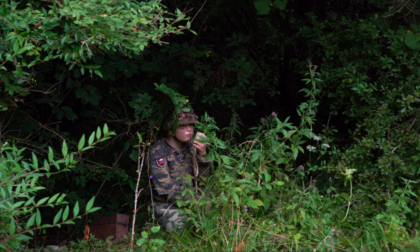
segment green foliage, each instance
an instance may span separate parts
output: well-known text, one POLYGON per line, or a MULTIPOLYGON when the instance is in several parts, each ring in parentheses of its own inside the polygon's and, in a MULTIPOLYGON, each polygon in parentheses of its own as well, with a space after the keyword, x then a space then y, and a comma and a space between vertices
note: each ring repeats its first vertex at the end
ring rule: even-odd
MULTIPOLYGON (((418 174, 417 151, 419 129, 417 120, 419 96, 418 51, 418 29, 415 25, 410 27, 400 25, 397 30, 378 28, 377 18, 368 18, 364 20, 340 19, 331 14, 327 20, 320 21, 314 14, 307 14, 313 24, 301 29, 301 36, 312 39, 314 47, 323 49, 325 61, 322 66, 322 79, 323 97, 330 97, 325 106, 335 116, 339 110, 345 117, 344 123, 349 123, 348 138, 349 144, 343 146, 343 152, 333 154, 331 165, 336 167, 337 172, 341 173, 352 168, 357 170, 353 178, 357 183, 358 193, 365 195, 367 199, 377 206, 384 204, 388 199, 389 193, 403 187, 405 179, 415 180, 418 174), (335 29, 335 33, 324 33, 324 29, 335 29)), ((410 223, 414 228, 419 226, 416 213, 410 213, 410 223)), ((332 134, 328 137, 330 141, 338 141, 343 138, 343 134, 332 134)), ((420 188, 415 187, 414 192, 418 193, 420 188)))
MULTIPOLYGON (((108 130, 107 125, 105 125, 103 130, 104 136, 95 139, 90 138, 88 146, 84 147, 84 134, 79 143, 77 152, 69 153, 67 143, 63 142, 62 149, 63 157, 59 159, 54 155, 53 150, 49 147, 48 160, 44 158, 43 165, 39 164, 37 155, 33 152, 31 158, 25 157, 25 148, 19 149, 13 144, 6 142, 1 146, 0 155, 0 216, 1 222, 0 229, 0 233, 2 237, 0 241, 0 249, 7 249, 11 248, 15 250, 21 249, 19 243, 32 238, 25 234, 34 235, 34 231, 51 227, 60 227, 66 224, 74 224, 73 220, 80 218, 80 209, 77 201, 74 207, 72 217, 68 219, 70 213, 69 206, 64 207, 68 202, 64 201, 66 194, 60 193, 37 200, 39 192, 46 188, 39 185, 39 178, 45 176, 49 177, 53 174, 69 171, 74 168, 77 162, 74 157, 81 154, 84 151, 110 138, 115 133, 108 130), (43 218, 39 209, 48 206, 53 208, 57 206, 62 207, 55 215, 51 224, 47 224, 43 223, 43 218), (24 221, 18 221, 26 218, 28 218, 24 221), (53 167, 57 170, 54 173, 53 167)), ((100 207, 93 207, 95 196, 85 206, 84 214, 92 213, 100 209, 100 207)))
MULTIPOLYGON (((75 68, 83 75, 87 72, 103 77, 99 65, 91 61, 93 55, 109 51, 119 52, 129 57, 144 50, 149 43, 161 44, 161 38, 170 34, 178 34, 189 27, 190 23, 176 27, 175 25, 188 19, 181 11, 176 10, 176 14, 168 16, 168 12, 164 11, 158 1, 137 2, 130 0, 121 1, 105 0, 101 1, 87 0, 81 1, 67 0, 63 2, 55 1, 47 5, 40 3, 29 3, 22 9, 18 2, 10 1, 4 2, 0 8, 1 26, 3 33, 3 42, 0 46, 0 75, 4 84, 3 91, 12 96, 16 94, 23 96, 29 95, 30 87, 36 83, 33 70, 35 66, 58 58, 68 65, 69 72, 75 68)), ((17 105, 11 98, 2 98, 2 107, 17 105)), ((97 96, 89 101, 98 106, 97 96)), ((95 97, 95 87, 91 86, 91 95, 95 97)))
MULTIPOLYGON (((414 203, 411 197, 417 197, 413 190, 418 181, 404 180, 405 188, 396 190, 387 197, 386 208, 373 208, 371 202, 365 200, 366 195, 359 187, 354 194, 352 187, 358 170, 345 167, 321 167, 308 163, 309 170, 295 164, 300 152, 304 153, 303 145, 309 141, 320 142, 324 137, 313 133, 309 122, 313 123, 318 103, 316 99, 321 81, 312 66, 306 83, 311 87, 303 89, 309 100, 301 104, 298 111, 302 124, 297 128, 287 121, 281 122, 274 113, 263 121, 260 126, 252 129, 254 133, 249 136, 249 140, 239 145, 228 146, 216 136, 217 127, 213 119, 206 115, 198 128, 208 136, 204 141, 211 147, 207 158, 212 158, 213 164, 219 164, 213 167, 213 177, 203 180, 204 186, 201 198, 189 197, 195 195, 193 188, 184 188, 183 196, 189 200, 176 202, 179 207, 190 214, 190 229, 181 233, 174 233, 169 237, 177 242, 171 246, 177 249, 208 250, 233 250, 243 245, 247 251, 272 251, 281 249, 296 250, 382 250, 386 249, 409 250, 420 246, 418 232, 409 233, 405 226, 414 203), (316 177, 319 170, 329 172, 316 177), (327 174, 337 176, 326 181, 327 174), (342 170, 342 174, 337 174, 336 170, 342 170), (350 193, 346 186, 350 183, 350 193), (302 179, 312 178, 306 182, 302 179)), ((324 143, 317 148, 309 145, 305 148, 311 153, 318 152, 318 159, 327 153, 327 149, 335 149, 324 143)), ((149 234, 143 230, 141 241, 145 242, 149 234)))
MULTIPOLYGON (((135 168, 139 153, 132 148, 138 144, 138 133, 148 145, 161 136, 155 130, 166 126, 161 124, 168 104, 180 111, 191 104, 198 115, 208 112, 198 129, 208 135, 207 143, 212 147, 208 157, 214 158, 214 180, 203 181, 209 185, 201 202, 182 202, 178 204, 209 214, 201 217, 195 212, 195 229, 178 237, 179 243, 168 242, 174 237, 158 231, 153 237, 187 250, 233 250, 241 238, 249 239, 250 250, 322 250, 347 248, 351 250, 394 250, 393 243, 400 249, 414 250, 409 244, 418 244, 418 205, 413 194, 396 192, 406 187, 405 179, 412 182, 410 189, 415 196, 420 193, 417 181, 419 172, 418 71, 419 29, 411 9, 406 6, 395 8, 383 1, 321 1, 313 5, 305 5, 298 1, 215 1, 188 1, 188 7, 177 1, 47 1, 8 2, 0 7, 0 25, 3 30, 0 48, 0 105, 2 126, 1 139, 17 139, 16 149, 31 148, 38 158, 38 167, 42 166, 41 153, 48 154, 48 164, 60 153, 76 152, 92 142, 92 133, 79 140, 86 130, 107 121, 118 134, 110 144, 101 144, 78 156, 79 163, 66 173, 46 174, 37 183, 47 189, 37 192, 40 199, 63 192, 71 205, 84 206, 93 195, 104 209, 91 218, 132 211, 135 168), (249 207, 242 220, 253 228, 245 229, 229 220, 233 215, 244 214, 245 203, 249 207), (311 71, 303 83, 299 80, 307 71, 308 59, 318 64, 318 73, 311 71), (324 242, 332 226, 340 228, 340 237, 324 242), (190 25, 197 33, 171 36, 190 25), (188 13, 195 21, 191 24, 179 9, 198 11, 188 13), (310 204, 323 211, 320 217, 310 204)), ((47 208, 39 216, 53 222, 58 210, 47 208)), ((146 221, 148 213, 140 212, 140 227, 146 221)), ((148 187, 148 178, 142 176, 140 188, 148 187)), ((141 196, 139 205, 147 204, 148 196, 141 196)), ((69 207, 67 221, 75 209, 69 207)), ((5 222, 9 232, 10 219, 5 222)))
MULTIPOLYGON (((137 246, 139 246, 141 251, 157 251, 162 250, 162 248, 165 244, 166 243, 163 239, 149 237, 149 232, 143 231, 141 233, 142 238, 138 239, 136 242, 137 246)), ((159 232, 161 228, 160 226, 154 226, 150 228, 151 233, 150 233, 152 236, 156 236, 159 232)))

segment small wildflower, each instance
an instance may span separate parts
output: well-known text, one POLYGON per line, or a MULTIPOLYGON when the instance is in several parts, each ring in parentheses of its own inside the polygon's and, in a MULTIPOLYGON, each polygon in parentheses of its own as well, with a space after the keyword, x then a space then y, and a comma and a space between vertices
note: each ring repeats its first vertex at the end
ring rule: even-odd
POLYGON ((300 165, 299 167, 301 171, 304 171, 305 169, 303 165, 300 165))
POLYGON ((311 152, 316 149, 316 147, 309 145, 305 147, 308 149, 306 150, 309 150, 311 152))
POLYGON ((273 222, 273 226, 276 226, 275 222, 274 224, 273 222))
POLYGON ((245 212, 249 211, 247 210, 249 209, 245 209, 245 212))
POLYGON ((330 145, 326 144, 322 144, 322 146, 326 148, 330 148, 330 145))
POLYGON ((330 177, 329 180, 330 181, 333 179, 330 177))
POLYGON ((320 141, 321 139, 321 137, 316 136, 315 135, 313 139, 316 141, 320 141))
POLYGON ((247 204, 246 206, 245 204, 244 208, 248 208, 247 204))
POLYGON ((153 177, 153 175, 148 176, 150 177, 151 180, 153 177))
POLYGON ((229 237, 231 234, 231 232, 229 232, 228 235, 229 237))
POLYGON ((277 117, 277 114, 273 111, 271 114, 271 116, 276 117, 277 117))
POLYGON ((319 211, 317 211, 317 214, 321 214, 321 212, 319 211))
POLYGON ((313 207, 316 209, 316 206, 313 207))
POLYGON ((310 236, 310 233, 308 233, 308 236, 310 236))

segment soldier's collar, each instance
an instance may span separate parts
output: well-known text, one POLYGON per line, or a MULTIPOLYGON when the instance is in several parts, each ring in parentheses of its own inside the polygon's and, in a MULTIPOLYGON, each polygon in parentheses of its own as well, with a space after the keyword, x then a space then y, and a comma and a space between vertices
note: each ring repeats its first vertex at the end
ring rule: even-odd
MULTIPOLYGON (((178 154, 181 152, 179 151, 174 148, 168 143, 166 139, 163 139, 163 143, 164 142, 168 149, 171 153, 172 154, 178 154)), ((187 141, 189 142, 184 143, 182 148, 184 148, 187 150, 185 151, 190 151, 190 150, 192 146, 192 145, 191 141, 187 141)))
POLYGON ((189 149, 188 145, 185 145, 188 143, 184 143, 181 150, 177 150, 172 146, 168 143, 166 139, 164 139, 164 142, 167 147, 168 151, 172 154, 179 154, 183 152, 185 148, 187 152, 189 149))

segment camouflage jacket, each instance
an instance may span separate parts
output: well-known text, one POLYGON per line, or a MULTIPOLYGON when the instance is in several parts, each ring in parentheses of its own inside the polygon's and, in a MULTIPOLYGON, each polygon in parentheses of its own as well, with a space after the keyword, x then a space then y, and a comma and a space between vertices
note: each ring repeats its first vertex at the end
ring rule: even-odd
MULTIPOLYGON (((152 191, 154 200, 157 202, 174 202, 177 196, 181 197, 182 191, 181 186, 186 186, 193 187, 192 182, 188 183, 184 182, 187 174, 194 176, 192 145, 191 141, 185 143, 180 152, 173 148, 165 139, 161 139, 152 146, 148 153, 149 167, 149 173, 152 183, 153 189, 152 191)), ((196 157, 199 171, 198 177, 210 175, 210 165, 211 161, 207 160, 201 160, 196 153, 196 157)))

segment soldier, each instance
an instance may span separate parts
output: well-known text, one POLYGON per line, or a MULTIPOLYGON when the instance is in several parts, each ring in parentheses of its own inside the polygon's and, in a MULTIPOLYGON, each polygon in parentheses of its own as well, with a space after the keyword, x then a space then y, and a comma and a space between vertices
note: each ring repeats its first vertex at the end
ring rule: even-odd
MULTIPOLYGON (((183 190, 181 186, 193 188, 192 181, 188 182, 186 180, 187 173, 196 179, 202 176, 208 176, 210 173, 210 160, 203 157, 208 151, 206 144, 195 141, 191 141, 194 131, 194 124, 198 122, 197 117, 192 109, 187 113, 179 113, 177 116, 179 121, 179 125, 173 134, 173 122, 168 122, 167 136, 154 144, 150 150, 148 155, 150 176, 152 183, 153 211, 160 224, 164 226, 167 231, 173 231, 176 225, 181 230, 187 218, 179 214, 176 204, 177 199, 187 200, 182 195, 183 190)), ((196 139, 200 137, 206 137, 203 133, 197 132, 196 139)))

